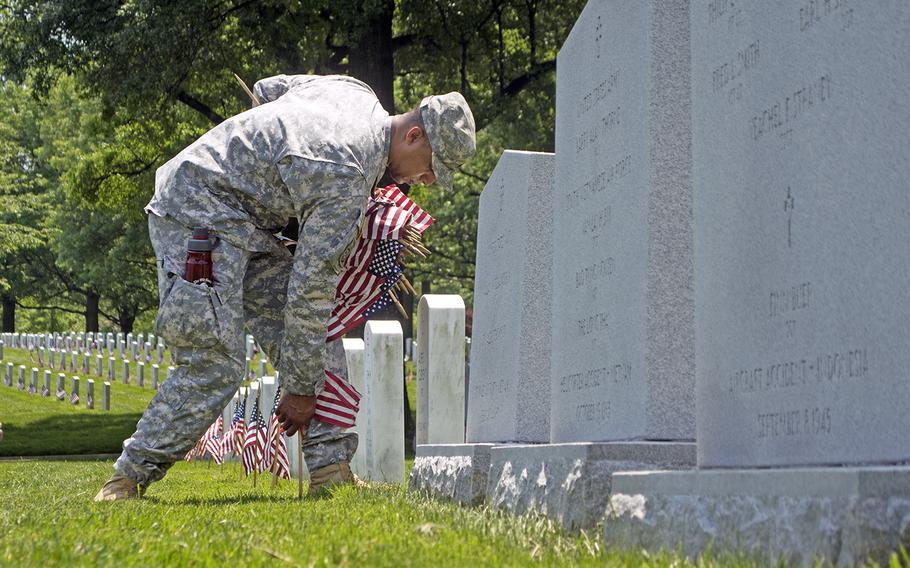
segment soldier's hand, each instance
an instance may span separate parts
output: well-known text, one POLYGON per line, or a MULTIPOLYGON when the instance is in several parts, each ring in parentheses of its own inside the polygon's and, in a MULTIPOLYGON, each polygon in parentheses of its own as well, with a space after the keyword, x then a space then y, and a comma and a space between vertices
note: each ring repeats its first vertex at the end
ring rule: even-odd
POLYGON ((310 423, 315 413, 316 407, 316 396, 312 396, 298 395, 286 393, 282 398, 277 409, 276 416, 284 430, 287 436, 292 436, 300 431, 302 436, 306 434, 310 423))

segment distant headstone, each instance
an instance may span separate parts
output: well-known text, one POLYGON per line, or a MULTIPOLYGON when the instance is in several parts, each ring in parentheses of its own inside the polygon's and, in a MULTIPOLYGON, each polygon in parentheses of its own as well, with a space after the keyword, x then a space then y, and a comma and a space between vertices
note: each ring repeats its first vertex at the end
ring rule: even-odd
MULTIPOLYGON (((552 154, 510 151, 506 150, 500 159, 481 195, 478 224, 472 352, 468 402, 467 437, 468 442, 547 442, 550 435, 550 362, 553 247, 553 225, 554 159, 552 154)), ((418 354, 424 350, 424 338, 419 336, 418 354)), ((464 373, 464 360, 457 364, 464 373)))
POLYGON ((370 480, 400 483, 404 480, 404 443, 402 331, 399 321, 367 321, 364 334, 365 401, 361 401, 361 405, 371 408, 369 425, 366 430, 365 443, 368 476, 370 480))
POLYGON ((91 353, 85 350, 82 361, 82 373, 87 376, 89 374, 91 353))
POLYGON ((157 390, 159 386, 159 365, 153 364, 151 367, 151 389, 157 390))
POLYGON ((43 381, 42 396, 47 397, 51 395, 51 370, 45 369, 43 372, 43 381))
POLYGON ((144 387, 145 369, 145 364, 142 360, 137 363, 137 370, 136 374, 137 378, 137 385, 140 387, 144 387))
POLYGON ((57 387, 55 395, 58 401, 64 401, 66 398, 66 392, 65 387, 66 375, 63 373, 58 373, 57 380, 57 387))
MULTIPOLYGON (((45 348, 41 346, 39 346, 37 350, 37 357, 38 365, 42 367, 44 366, 45 354, 45 348)), ((2 358, 2 355, 0 355, 0 358, 2 358)))
POLYGON ((48 368, 55 369, 57 350, 53 347, 48 349, 48 368))
POLYGON ((465 307, 463 299, 457 295, 424 294, 420 299, 417 318, 420 349, 417 355, 417 423, 416 438, 417 444, 434 444, 461 443, 465 441, 464 374, 464 353, 465 307))
POLYGON ((14 363, 8 362, 6 366, 5 374, 4 379, 7 387, 11 387, 13 380, 13 373, 14 363))
POLYGON ((130 384, 130 364, 128 360, 124 359, 121 366, 121 374, 122 384, 130 384))
POLYGON ((71 404, 76 405, 79 403, 79 387, 80 379, 78 376, 74 376, 71 378, 70 401, 71 404))
POLYGON ((106 411, 110 411, 110 393, 111 385, 109 381, 105 381, 102 386, 102 410, 106 411))
POLYGON ((87 379, 86 384, 86 409, 94 409, 94 395, 95 397, 94 388, 94 379, 87 379))
POLYGON ((116 375, 115 371, 116 359, 112 356, 108 358, 107 381, 114 381, 116 375))
POLYGON ((157 354, 157 362, 159 365, 163 364, 164 360, 164 345, 160 343, 159 343, 156 348, 157 354))
POLYGON ((259 372, 258 376, 261 377, 266 375, 267 371, 267 360, 263 354, 260 358, 259 363, 259 372))
POLYGON ((100 350, 96 356, 95 375, 99 377, 103 377, 104 367, 104 357, 100 350))
POLYGON ((17 386, 20 391, 25 390, 26 387, 25 382, 25 372, 26 368, 23 364, 18 367, 17 378, 17 386))
POLYGON ((37 393, 38 381, 38 372, 39 372, 38 368, 32 367, 30 372, 29 391, 30 394, 34 394, 37 393))

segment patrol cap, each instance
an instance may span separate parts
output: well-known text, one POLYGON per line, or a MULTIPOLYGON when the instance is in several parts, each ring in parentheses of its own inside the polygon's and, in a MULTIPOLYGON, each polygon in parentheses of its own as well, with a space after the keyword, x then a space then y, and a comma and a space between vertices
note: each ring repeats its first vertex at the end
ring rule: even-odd
POLYGON ((472 112, 463 96, 458 91, 442 95, 428 96, 422 100, 419 108, 421 117, 428 140, 432 150, 432 168, 438 184, 447 189, 452 189, 454 172, 459 166, 472 156, 475 150, 475 124, 472 112))

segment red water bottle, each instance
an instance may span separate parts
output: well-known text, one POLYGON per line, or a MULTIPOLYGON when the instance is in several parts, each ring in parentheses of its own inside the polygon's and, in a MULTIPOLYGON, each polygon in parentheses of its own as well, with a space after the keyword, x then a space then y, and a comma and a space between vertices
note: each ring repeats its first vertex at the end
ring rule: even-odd
POLYGON ((195 284, 204 284, 209 286, 213 286, 213 266, 211 253, 213 246, 209 236, 209 232, 207 228, 195 227, 192 231, 192 236, 187 241, 187 248, 188 252, 185 267, 184 279, 195 284))

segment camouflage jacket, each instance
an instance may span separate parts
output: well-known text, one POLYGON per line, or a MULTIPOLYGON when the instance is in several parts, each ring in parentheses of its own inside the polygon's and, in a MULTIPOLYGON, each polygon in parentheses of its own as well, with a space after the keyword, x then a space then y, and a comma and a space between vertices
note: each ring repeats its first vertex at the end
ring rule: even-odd
POLYGON ((301 223, 285 311, 285 332, 279 360, 275 362, 283 386, 289 393, 313 395, 322 387, 326 330, 340 269, 354 243, 371 191, 387 166, 392 121, 369 87, 356 79, 340 76, 278 76, 257 81, 253 92, 263 104, 220 123, 157 170, 156 191, 145 211, 161 216, 169 216, 187 226, 207 226, 219 237, 245 250, 264 253, 279 247, 274 236, 295 215, 301 223))

